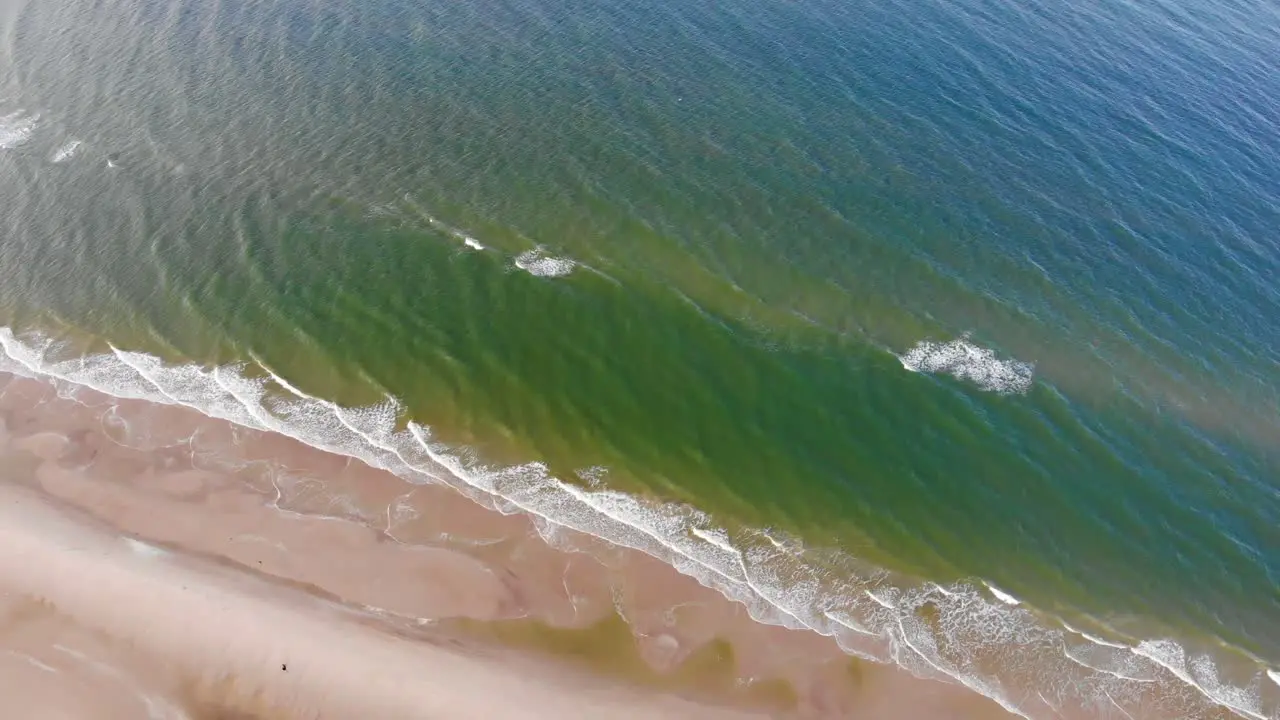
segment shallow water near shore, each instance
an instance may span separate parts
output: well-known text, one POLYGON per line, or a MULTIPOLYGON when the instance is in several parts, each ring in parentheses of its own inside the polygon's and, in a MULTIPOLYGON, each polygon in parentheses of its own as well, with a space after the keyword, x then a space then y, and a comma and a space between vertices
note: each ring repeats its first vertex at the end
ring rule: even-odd
POLYGON ((669 2, 291 3, 7 2, 0 79, 0 320, 4 370, 217 417, 385 469, 407 484, 444 484, 503 512, 527 514, 549 538, 564 530, 640 551, 732 599, 755 621, 817 631, 851 655, 966 687, 1025 717, 1276 717, 1280 710, 1280 472, 1277 251, 1276 58, 1280 20, 1266 4, 1110 5, 735 3, 702 9, 669 2))
MULTIPOLYGON (((934 713, 975 720, 1007 716, 997 705, 963 690, 850 658, 833 642, 816 634, 763 625, 749 618, 742 607, 643 553, 623 551, 588 535, 548 526, 526 515, 493 512, 439 484, 416 485, 343 456, 322 452, 284 436, 246 429, 182 408, 112 398, 82 387, 6 378, 0 393, 3 439, 0 496, 12 504, 15 489, 35 491, 83 525, 85 515, 118 535, 105 538, 143 558, 216 562, 215 569, 239 571, 284 593, 297 590, 355 616, 387 636, 470 654, 524 661, 512 648, 550 656, 567 670, 599 674, 657 694, 703 702, 697 718, 738 710, 746 717, 834 718, 857 714, 905 718, 934 713)), ((125 606, 109 611, 115 622, 66 617, 65 597, 21 593, 33 574, 10 563, 0 573, 7 603, 0 608, 0 655, 60 677, 64 696, 99 698, 98 708, 77 711, 85 718, 131 717, 113 705, 183 708, 179 717, 220 717, 234 711, 265 718, 343 716, 325 697, 306 692, 282 693, 258 676, 227 678, 219 665, 273 667, 243 650, 253 632, 230 627, 218 662, 190 663, 200 650, 169 642, 170 656, 154 657, 156 631, 140 636, 125 606), (103 675, 107 688, 83 687, 103 675)), ((356 678, 342 689, 357 702, 376 702, 379 690, 356 678)), ((387 671, 369 657, 346 661, 356 677, 387 671)), ((320 658, 283 656, 283 672, 303 672, 320 658)), ((507 708, 502 717, 542 717, 536 709, 507 708)), ((41 698, 48 708, 50 690, 35 686, 19 696, 41 698)), ((289 647, 268 633, 259 644, 289 647)), ((472 717, 475 709, 459 706, 454 717, 472 717)), ((435 717, 424 707, 403 717, 435 717)), ((501 665, 490 680, 503 684, 501 665)), ((79 553, 92 552, 82 538, 79 553)))

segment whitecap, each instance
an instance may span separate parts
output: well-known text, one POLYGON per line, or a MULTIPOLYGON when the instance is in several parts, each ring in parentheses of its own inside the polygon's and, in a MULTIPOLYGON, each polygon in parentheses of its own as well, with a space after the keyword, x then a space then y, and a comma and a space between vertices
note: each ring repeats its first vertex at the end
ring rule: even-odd
POLYGON ((943 586, 936 583, 931 583, 933 589, 939 592, 948 597, 953 597, 957 594, 949 589, 943 586))
POLYGON ((27 142, 38 123, 39 115, 26 115, 21 110, 0 117, 0 149, 10 149, 15 148, 27 142))
POLYGON ((1268 669, 1265 674, 1278 686, 1280 686, 1280 672, 1274 670, 1268 669))
POLYGON ((443 232, 456 240, 462 242, 463 246, 472 250, 481 251, 487 248, 474 237, 438 219, 412 199, 410 195, 406 194, 404 200, 416 213, 432 227, 443 232))
POLYGON ((983 390, 1007 394, 1024 394, 1031 388, 1035 368, 1033 364, 1010 358, 1001 358, 994 351, 973 344, 965 337, 943 343, 922 341, 899 357, 904 368, 912 372, 931 373, 945 373, 974 384, 983 390))
POLYGON ((557 257, 547 254, 541 247, 521 253, 515 260, 515 266, 533 275, 541 277, 558 277, 566 275, 573 271, 576 265, 574 261, 567 258, 557 257))
POLYGON ((83 143, 79 140, 71 139, 58 148, 51 156, 51 162, 56 163, 62 163, 72 158, 83 143))
POLYGON ((1004 604, 1012 606, 1017 606, 1021 604, 1021 601, 1012 595, 1004 591, 989 583, 983 583, 993 595, 1004 604))
POLYGON ((1089 641, 1095 644, 1112 648, 1128 650, 1131 649, 1130 646, 1119 643, 1115 643, 1095 636, 1078 629, 1066 623, 1063 623, 1064 628, 1073 633, 1080 636, 1089 641))

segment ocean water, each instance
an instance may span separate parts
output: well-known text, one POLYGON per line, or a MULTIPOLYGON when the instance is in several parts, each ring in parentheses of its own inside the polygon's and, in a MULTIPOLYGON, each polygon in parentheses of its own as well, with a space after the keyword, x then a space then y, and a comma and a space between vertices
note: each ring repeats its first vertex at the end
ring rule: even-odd
POLYGON ((956 2, 577 0, 307 2, 303 0, 5 0, 0 21, 0 369, 76 382, 119 395, 187 405, 248 426, 272 429, 420 480, 495 493, 515 508, 652 553, 747 605, 758 619, 836 635, 848 652, 964 684, 1031 719, 1078 707, 1101 717, 1280 718, 1280 47, 1280 9, 1266 2, 956 2))

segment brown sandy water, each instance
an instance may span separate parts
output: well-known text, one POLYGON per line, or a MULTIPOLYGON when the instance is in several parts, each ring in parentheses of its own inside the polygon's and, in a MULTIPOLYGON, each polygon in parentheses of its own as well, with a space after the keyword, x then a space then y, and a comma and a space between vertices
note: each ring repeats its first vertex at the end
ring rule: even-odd
POLYGON ((956 720, 1009 717, 998 705, 961 687, 912 677, 900 670, 849 658, 829 637, 755 623, 742 607, 643 553, 619 549, 594 538, 482 507, 447 487, 412 485, 388 473, 274 434, 245 429, 184 408, 113 398, 79 387, 4 376, 0 378, 0 525, 7 554, 0 565, 0 699, 5 715, 28 716, 36 709, 76 718, 515 717, 647 717, 952 718, 956 720))

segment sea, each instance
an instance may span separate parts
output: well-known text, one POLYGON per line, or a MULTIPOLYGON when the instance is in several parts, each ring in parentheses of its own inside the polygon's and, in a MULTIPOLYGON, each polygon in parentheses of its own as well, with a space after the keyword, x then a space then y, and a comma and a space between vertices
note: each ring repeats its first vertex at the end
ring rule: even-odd
POLYGON ((410 480, 477 488, 545 521, 650 553, 745 605, 756 620, 830 634, 850 654, 967 686, 1025 718, 1054 718, 1062 707, 1089 708, 1099 717, 1280 718, 1280 6, 1267 0, 282 0, 0 0, 0 370, 196 410, 366 461, 410 480))

